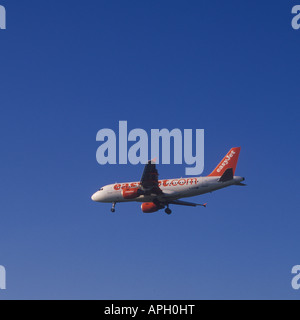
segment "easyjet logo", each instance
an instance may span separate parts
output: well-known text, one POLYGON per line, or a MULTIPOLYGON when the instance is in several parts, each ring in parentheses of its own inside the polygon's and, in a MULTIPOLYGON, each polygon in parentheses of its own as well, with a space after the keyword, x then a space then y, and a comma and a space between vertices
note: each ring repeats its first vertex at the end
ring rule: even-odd
POLYGON ((228 166, 228 164, 235 153, 236 152, 232 150, 225 158, 221 165, 220 165, 217 170, 218 174, 227 164, 228 166))
MULTIPOLYGON (((170 179, 160 180, 158 182, 158 186, 161 187, 161 186, 166 187, 173 187, 187 185, 192 185, 197 184, 197 178, 182 178, 180 179, 174 179, 168 180, 170 179)), ((121 190, 125 189, 136 188, 140 187, 140 183, 136 183, 138 182, 134 183, 130 183, 116 184, 114 186, 114 190, 121 190)))

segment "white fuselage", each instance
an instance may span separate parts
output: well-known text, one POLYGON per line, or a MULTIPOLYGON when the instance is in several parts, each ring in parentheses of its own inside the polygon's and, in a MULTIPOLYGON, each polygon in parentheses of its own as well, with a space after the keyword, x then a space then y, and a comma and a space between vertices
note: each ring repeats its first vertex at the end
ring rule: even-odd
POLYGON ((237 184, 244 180, 244 177, 234 176, 232 180, 224 182, 219 181, 220 177, 216 176, 209 176, 205 177, 197 177, 173 179, 169 179, 159 180, 159 186, 162 192, 161 195, 154 194, 148 195, 140 195, 139 197, 132 199, 124 199, 122 192, 124 188, 136 188, 140 186, 139 182, 118 183, 105 186, 92 195, 92 200, 98 202, 112 203, 121 202, 130 202, 134 201, 139 202, 150 202, 154 199, 163 200, 176 200, 182 198, 191 197, 207 193, 233 185, 237 184))

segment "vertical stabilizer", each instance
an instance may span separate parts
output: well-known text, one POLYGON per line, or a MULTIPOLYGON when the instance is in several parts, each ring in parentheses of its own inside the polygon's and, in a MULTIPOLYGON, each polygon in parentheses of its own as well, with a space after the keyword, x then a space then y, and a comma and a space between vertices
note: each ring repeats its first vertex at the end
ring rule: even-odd
POLYGON ((240 147, 235 147, 231 149, 230 150, 218 165, 212 172, 212 173, 207 176, 222 176, 227 169, 231 168, 233 172, 233 176, 234 175, 238 160, 240 151, 240 147))

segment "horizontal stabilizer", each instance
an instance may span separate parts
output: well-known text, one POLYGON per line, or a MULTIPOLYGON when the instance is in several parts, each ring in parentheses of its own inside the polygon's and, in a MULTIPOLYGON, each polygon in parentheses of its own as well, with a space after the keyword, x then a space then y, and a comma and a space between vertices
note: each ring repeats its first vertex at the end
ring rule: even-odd
POLYGON ((224 182, 229 181, 233 179, 233 169, 231 168, 226 169, 225 171, 219 180, 219 182, 224 182))
POLYGON ((241 186, 246 186, 248 185, 240 182, 238 183, 237 183, 234 185, 241 186))
POLYGON ((172 204, 178 205, 189 206, 194 206, 192 207, 201 206, 206 207, 207 203, 203 204, 198 204, 184 201, 180 200, 174 200, 167 203, 172 204))

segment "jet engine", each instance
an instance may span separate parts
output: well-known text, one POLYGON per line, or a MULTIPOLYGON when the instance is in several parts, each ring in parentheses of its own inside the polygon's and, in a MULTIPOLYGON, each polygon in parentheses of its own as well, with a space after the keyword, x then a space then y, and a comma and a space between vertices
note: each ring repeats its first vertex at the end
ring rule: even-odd
POLYGON ((152 202, 144 202, 146 203, 142 203, 141 208, 144 213, 152 213, 157 211, 161 209, 161 208, 154 203, 152 202))

